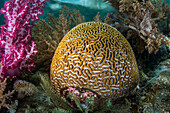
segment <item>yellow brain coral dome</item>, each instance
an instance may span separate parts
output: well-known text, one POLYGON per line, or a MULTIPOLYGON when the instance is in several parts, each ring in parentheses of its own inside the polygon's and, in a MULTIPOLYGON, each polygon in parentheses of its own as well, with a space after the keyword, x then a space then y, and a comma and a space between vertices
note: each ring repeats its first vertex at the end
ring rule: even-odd
POLYGON ((90 89, 96 92, 100 95, 106 97, 110 96, 114 98, 121 97, 127 95, 130 91, 136 87, 139 81, 139 77, 138 70, 134 54, 132 49, 128 41, 124 38, 122 34, 114 28, 104 23, 94 22, 90 22, 84 23, 78 25, 68 32, 62 40, 54 54, 51 66, 51 81, 56 90, 60 95, 60 91, 66 87, 71 86, 90 89))

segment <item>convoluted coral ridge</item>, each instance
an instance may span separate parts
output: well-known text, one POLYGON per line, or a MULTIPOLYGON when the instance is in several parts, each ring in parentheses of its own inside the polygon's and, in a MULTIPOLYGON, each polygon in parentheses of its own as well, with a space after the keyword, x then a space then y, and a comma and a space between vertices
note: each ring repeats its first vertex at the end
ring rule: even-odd
POLYGON ((64 88, 69 86, 80 87, 90 89, 96 92, 101 96, 108 97, 112 96, 114 98, 120 97, 124 96, 128 94, 130 90, 134 89, 138 83, 139 79, 138 70, 134 54, 132 49, 128 41, 124 38, 122 34, 114 28, 106 24, 97 22, 89 22, 87 23, 83 23, 78 25, 68 32, 62 40, 54 54, 51 66, 51 82, 55 87, 58 93, 64 88))

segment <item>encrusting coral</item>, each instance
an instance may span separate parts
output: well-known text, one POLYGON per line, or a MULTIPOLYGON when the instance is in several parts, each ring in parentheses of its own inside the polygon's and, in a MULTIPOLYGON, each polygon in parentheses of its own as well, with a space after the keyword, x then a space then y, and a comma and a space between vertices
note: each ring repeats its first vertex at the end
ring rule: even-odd
POLYGON ((36 23, 32 30, 32 34, 33 34, 32 38, 34 39, 37 46, 38 53, 36 56, 36 64, 40 64, 42 68, 43 67, 49 67, 49 66, 51 62, 52 57, 57 47, 61 40, 64 36, 71 28, 72 27, 80 23, 84 22, 84 17, 78 12, 80 11, 74 10, 74 12, 69 11, 69 9, 65 6, 63 6, 64 10, 65 11, 60 11, 60 14, 58 18, 57 18, 50 14, 48 14, 47 20, 42 19, 36 23))
POLYGON ((110 2, 113 7, 115 8, 118 13, 117 15, 112 15, 115 19, 113 20, 112 25, 116 27, 123 27, 132 29, 128 31, 127 38, 134 37, 134 34, 136 34, 138 38, 138 44, 139 50, 138 48, 139 53, 142 53, 145 48, 147 49, 149 53, 157 53, 157 52, 161 46, 161 45, 166 44, 164 45, 168 46, 170 42, 169 41, 163 34, 159 33, 158 29, 157 28, 157 23, 166 19, 166 15, 169 10, 168 5, 169 4, 165 4, 165 0, 161 3, 161 0, 156 0, 158 1, 152 0, 141 0, 143 1, 135 0, 104 0, 110 2))
POLYGON ((132 48, 128 42, 119 31, 112 27, 107 24, 98 22, 89 22, 83 23, 78 25, 68 32, 62 40, 58 46, 53 57, 51 65, 51 82, 54 87, 59 95, 62 96, 68 97, 68 94, 72 93, 79 97, 80 94, 87 92, 94 98, 98 96, 103 97, 115 99, 120 97, 127 96, 137 85, 139 81, 139 75, 135 57, 132 48), (70 92, 65 94, 64 92, 70 92))

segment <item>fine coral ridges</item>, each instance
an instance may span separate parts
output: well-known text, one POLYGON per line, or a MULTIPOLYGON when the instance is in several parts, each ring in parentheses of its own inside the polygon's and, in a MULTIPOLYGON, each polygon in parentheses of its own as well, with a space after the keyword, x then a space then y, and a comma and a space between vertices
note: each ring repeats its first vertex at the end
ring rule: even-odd
POLYGON ((51 82, 55 87, 58 93, 64 88, 69 86, 78 87, 88 88, 95 91, 100 95, 104 96, 111 96, 114 98, 121 97, 126 95, 137 85, 139 80, 137 64, 136 63, 135 57, 132 50, 130 45, 124 37, 117 30, 106 24, 97 22, 90 22, 86 23, 80 24, 67 33, 63 39, 60 43, 53 57, 51 68, 51 82))

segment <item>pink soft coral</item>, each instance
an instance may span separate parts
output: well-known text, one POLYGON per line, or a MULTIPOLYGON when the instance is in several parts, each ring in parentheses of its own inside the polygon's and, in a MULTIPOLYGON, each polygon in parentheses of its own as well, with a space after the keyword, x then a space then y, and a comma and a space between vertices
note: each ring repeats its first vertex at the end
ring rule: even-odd
POLYGON ((9 0, 10 1, 6 1, 4 7, 6 7, 0 10, 2 14, 4 14, 7 23, 1 26, 0 43, 1 66, 0 71, 0 75, 1 73, 4 77, 7 76, 13 76, 11 77, 17 76, 20 74, 21 70, 26 69, 30 72, 32 67, 35 67, 34 61, 33 61, 32 57, 36 55, 37 51, 36 49, 36 45, 32 40, 31 44, 32 45, 28 44, 31 37, 31 29, 33 25, 33 22, 39 19, 38 16, 43 14, 43 11, 41 7, 45 7, 45 4, 47 0, 9 0))

